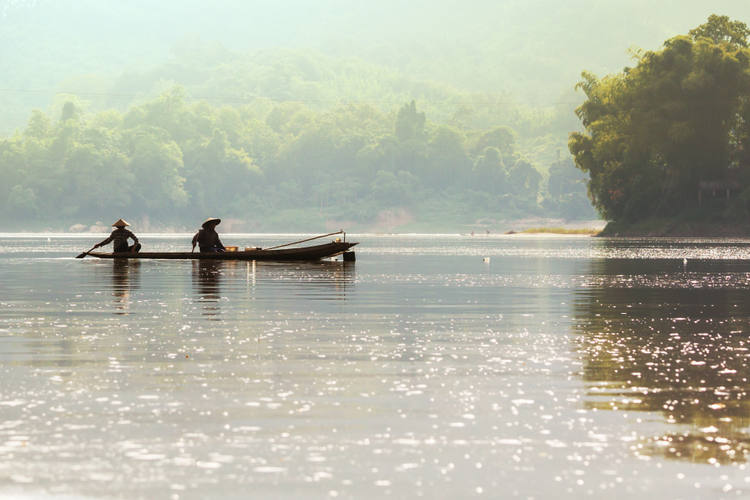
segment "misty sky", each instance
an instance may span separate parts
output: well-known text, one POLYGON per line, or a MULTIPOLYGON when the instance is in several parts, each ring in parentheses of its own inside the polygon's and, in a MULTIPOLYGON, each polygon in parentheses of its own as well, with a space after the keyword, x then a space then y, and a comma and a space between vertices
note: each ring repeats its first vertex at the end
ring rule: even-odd
POLYGON ((570 0, 562 3, 557 0, 412 0, 408 2, 393 0, 211 0, 127 0, 0 0, 0 45, 6 57, 0 58, 0 87, 5 93, 58 91, 61 81, 82 75, 115 76, 125 70, 139 69, 169 60, 174 47, 189 38, 218 43, 232 51, 248 51, 278 47, 310 48, 333 56, 362 58, 368 62, 396 69, 417 79, 432 80, 471 91, 509 92, 533 105, 547 105, 573 86, 584 68, 601 74, 620 70, 629 63, 627 48, 634 46, 657 50, 666 38, 689 31, 715 12, 750 23, 750 0, 724 0, 710 3, 703 0, 570 0), (33 66, 47 58, 57 63, 54 68, 33 66))

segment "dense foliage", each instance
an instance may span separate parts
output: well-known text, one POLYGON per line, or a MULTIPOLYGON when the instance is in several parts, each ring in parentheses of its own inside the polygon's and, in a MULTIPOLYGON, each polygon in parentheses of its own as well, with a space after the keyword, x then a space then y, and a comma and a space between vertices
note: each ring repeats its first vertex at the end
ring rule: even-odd
POLYGON ((589 194, 600 213, 609 220, 633 222, 656 216, 668 217, 688 213, 705 218, 707 210, 711 215, 730 218, 747 215, 747 202, 750 197, 750 52, 747 48, 748 29, 746 25, 723 16, 712 15, 707 22, 683 36, 667 39, 662 50, 635 53, 636 66, 601 79, 585 72, 579 85, 588 98, 576 111, 587 131, 570 135, 569 147, 579 168, 590 175, 589 194), (736 194, 731 201, 698 207, 699 188, 714 183, 723 193, 729 185, 736 194))
POLYGON ((503 219, 530 215, 591 216, 580 174, 568 160, 549 166, 549 190, 541 173, 517 152, 514 132, 505 126, 476 131, 431 122, 412 100, 393 113, 384 113, 369 105, 344 105, 328 111, 314 110, 300 103, 257 100, 246 106, 213 106, 203 102, 189 102, 178 86, 158 98, 123 112, 113 111, 85 114, 73 99, 63 105, 58 120, 36 110, 24 129, 0 142, 0 210, 6 228, 23 218, 55 225, 126 217, 154 227, 190 227, 209 215, 223 217, 240 230, 300 230, 342 225, 352 228, 410 228, 456 228, 484 219, 503 219))

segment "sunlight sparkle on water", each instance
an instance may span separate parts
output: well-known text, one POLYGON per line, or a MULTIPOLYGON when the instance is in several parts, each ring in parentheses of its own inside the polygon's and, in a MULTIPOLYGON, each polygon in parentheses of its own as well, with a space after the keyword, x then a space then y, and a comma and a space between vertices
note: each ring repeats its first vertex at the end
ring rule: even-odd
MULTIPOLYGON (((384 495, 465 498, 506 492, 508 497, 598 497, 602 495, 718 498, 748 493, 748 329, 750 281, 747 242, 670 240, 660 242, 569 238, 362 236, 356 263, 328 262, 301 264, 166 261, 110 262, 72 258, 91 242, 81 237, 19 235, 0 238, 0 339, 3 343, 0 390, 0 470, 5 478, 0 493, 100 499, 103 485, 136 498, 234 496, 250 488, 258 497, 380 498, 384 495)), ((178 236, 145 235, 144 246, 175 250, 185 243, 178 236)), ((236 244, 266 246, 284 239, 284 235, 233 235, 236 244)))

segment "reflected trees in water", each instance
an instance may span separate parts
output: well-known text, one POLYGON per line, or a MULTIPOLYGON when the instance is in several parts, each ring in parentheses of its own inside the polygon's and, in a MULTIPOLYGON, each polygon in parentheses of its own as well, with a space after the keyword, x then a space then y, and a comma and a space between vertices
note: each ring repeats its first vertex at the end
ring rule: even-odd
POLYGON ((715 261, 698 273, 664 273, 664 264, 606 259, 598 261, 594 276, 611 276, 610 283, 598 282, 579 291, 575 307, 577 342, 583 361, 583 379, 587 386, 586 408, 598 410, 650 412, 661 415, 671 431, 640 440, 633 445, 634 453, 704 463, 746 462, 750 451, 750 384, 748 380, 748 360, 750 356, 750 341, 747 337, 750 315, 750 289, 745 272, 738 273, 736 264, 729 261, 715 261), (705 282, 700 276, 713 276, 705 282))

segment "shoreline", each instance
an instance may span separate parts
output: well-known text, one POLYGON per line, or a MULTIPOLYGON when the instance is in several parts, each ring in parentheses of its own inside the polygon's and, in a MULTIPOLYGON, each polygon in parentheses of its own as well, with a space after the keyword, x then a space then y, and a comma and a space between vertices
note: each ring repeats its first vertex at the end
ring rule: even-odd
POLYGON ((734 221, 688 221, 669 219, 651 219, 631 224, 610 222, 595 236, 600 237, 647 238, 657 237, 680 238, 750 238, 750 223, 734 221))

